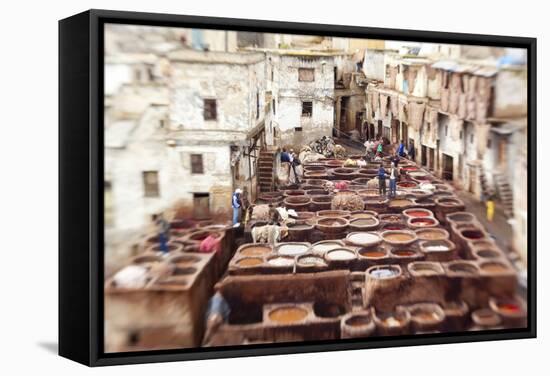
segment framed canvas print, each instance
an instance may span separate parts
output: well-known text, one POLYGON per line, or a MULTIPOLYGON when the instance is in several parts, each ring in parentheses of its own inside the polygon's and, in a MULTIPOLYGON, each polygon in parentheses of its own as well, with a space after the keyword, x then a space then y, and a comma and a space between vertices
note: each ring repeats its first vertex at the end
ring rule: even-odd
POLYGON ((60 155, 59 354, 87 365, 102 365, 524 338, 536 336, 535 267, 536 260, 535 227, 536 39, 528 38, 95 10, 91 10, 59 21, 60 155))

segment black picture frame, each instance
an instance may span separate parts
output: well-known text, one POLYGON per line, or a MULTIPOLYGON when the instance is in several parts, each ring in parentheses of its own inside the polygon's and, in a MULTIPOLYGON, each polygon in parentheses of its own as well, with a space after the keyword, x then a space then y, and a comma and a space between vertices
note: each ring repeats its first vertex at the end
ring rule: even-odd
POLYGON ((90 366, 235 357, 404 346, 530 338, 536 338, 536 75, 537 44, 535 38, 392 29, 224 18, 98 10, 90 10, 59 21, 59 282, 59 355, 90 366), (528 328, 447 334, 433 334, 353 340, 347 340, 223 347, 105 354, 103 350, 103 177, 103 27, 104 23, 116 23, 181 27, 320 35, 427 42, 526 48, 528 55, 528 224, 528 328))

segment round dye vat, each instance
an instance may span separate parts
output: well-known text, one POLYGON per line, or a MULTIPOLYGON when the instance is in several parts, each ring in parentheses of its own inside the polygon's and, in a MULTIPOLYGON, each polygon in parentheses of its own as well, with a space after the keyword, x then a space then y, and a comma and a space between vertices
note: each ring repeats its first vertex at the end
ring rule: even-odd
POLYGON ((470 264, 463 262, 458 262, 448 265, 449 269, 454 272, 469 274, 476 274, 478 269, 474 266, 470 264))
POLYGON ((433 275, 442 273, 443 271, 440 266, 438 268, 437 264, 428 263, 424 262, 414 262, 409 264, 409 270, 411 270, 417 273, 421 273, 424 275, 433 275))
POLYGON ((317 216, 320 217, 336 218, 343 217, 349 217, 350 213, 349 211, 337 210, 322 210, 317 212, 317 216))
POLYGON ((499 273, 506 272, 510 270, 507 266, 501 263, 497 262, 485 262, 487 263, 483 263, 480 267, 482 271, 493 273, 499 273))
POLYGON ((191 240, 197 240, 201 241, 203 240, 210 235, 210 232, 206 231, 201 231, 193 233, 189 238, 191 240))
POLYGON ((148 265, 152 265, 156 263, 162 262, 162 258, 155 255, 142 255, 144 256, 139 256, 133 259, 133 263, 136 264, 144 265, 144 266, 148 265))
POLYGON ((359 314, 349 318, 345 321, 345 325, 348 325, 354 327, 358 327, 365 326, 370 324, 372 320, 370 315, 364 314, 359 314))
POLYGON ((409 222, 411 226, 422 227, 434 226, 438 224, 437 223, 433 218, 426 217, 423 217, 419 218, 412 218, 409 222))
POLYGON ((332 218, 326 217, 328 218, 323 218, 318 220, 318 222, 320 225, 333 227, 334 226, 336 227, 345 225, 347 223, 344 219, 340 218, 332 218))
POLYGON ((239 260, 235 263, 240 267, 251 267, 260 265, 264 262, 262 258, 251 257, 247 257, 239 260))
POLYGON ((282 244, 284 245, 281 245, 277 248, 277 252, 282 255, 291 256, 301 255, 307 252, 309 248, 307 245, 303 244, 282 244))
POLYGON ((336 249, 327 252, 325 257, 329 260, 334 261, 346 261, 355 259, 355 254, 353 251, 346 249, 336 249))
POLYGON ((471 222, 475 220, 475 218, 472 214, 468 213, 458 212, 460 213, 456 213, 448 214, 447 217, 448 220, 454 222, 471 222))
POLYGON ((269 247, 261 246, 250 246, 240 250, 239 254, 243 256, 262 256, 267 254, 271 252, 271 250, 269 247))
POLYGON ((483 258, 492 259, 498 258, 500 257, 500 253, 496 251, 488 249, 487 250, 481 249, 483 250, 476 251, 475 254, 479 257, 483 258))
POLYGON ((382 258, 386 256, 386 252, 384 250, 380 249, 367 249, 363 248, 359 250, 359 254, 364 257, 369 258, 382 258))
POLYGON ((380 216, 380 220, 385 221, 383 222, 397 223, 402 221, 402 217, 399 215, 385 214, 387 215, 382 215, 380 216))
POLYGON ((411 313, 412 318, 426 322, 436 322, 440 321, 441 317, 435 312, 427 310, 419 309, 418 310, 414 310, 411 313))
POLYGON ((349 234, 346 238, 347 241, 355 245, 364 246, 369 246, 377 244, 382 240, 379 235, 375 233, 369 232, 354 232, 349 234))
POLYGON ((389 223, 383 226, 383 230, 385 230, 394 231, 407 229, 407 226, 403 225, 405 224, 397 223, 389 223))
POLYGON ((430 245, 425 245, 424 248, 426 251, 431 252, 444 252, 449 251, 450 248, 447 246, 443 244, 434 244, 430 245))
POLYGON ((471 314, 472 321, 477 325, 484 327, 491 327, 500 325, 501 321, 500 317, 496 313, 489 309, 486 308, 482 308, 475 311, 471 314))
POLYGON ((367 218, 369 217, 365 218, 358 218, 351 221, 350 224, 352 224, 358 226, 373 226, 378 224, 378 221, 373 217, 367 218))
POLYGON ((386 242, 391 243, 410 243, 416 240, 416 234, 412 232, 402 231, 387 231, 383 233, 382 232, 382 237, 386 242))
POLYGON ((414 166, 406 166, 401 168, 402 171, 407 171, 407 172, 411 171, 415 171, 419 170, 419 168, 414 166))
POLYGON ((268 264, 272 266, 278 266, 282 267, 287 266, 291 266, 294 264, 294 260, 292 258, 286 257, 273 257, 275 258, 271 258, 268 260, 268 264))
POLYGON ((378 215, 379 214, 375 211, 372 211, 366 210, 364 211, 352 212, 350 216, 350 219, 355 219, 368 218, 377 217, 378 215))
POLYGON ((427 229, 423 230, 419 230, 416 232, 419 239, 422 240, 442 240, 446 239, 450 236, 449 235, 447 231, 443 229, 427 229))
POLYGON ((485 237, 482 231, 474 229, 467 229, 469 230, 465 230, 461 231, 461 233, 465 238, 470 239, 480 239, 485 237))
POLYGON ((389 202, 389 206, 392 207, 403 207, 408 206, 413 204, 413 201, 406 199, 394 199, 389 202))
POLYGON ((324 242, 319 242, 313 245, 312 248, 314 251, 323 253, 334 249, 340 248, 344 245, 343 244, 342 242, 334 241, 322 241, 324 242))
POLYGON ((393 249, 392 254, 398 257, 412 257, 417 255, 417 253, 413 250, 394 250, 393 249))
POLYGON ((521 313, 522 310, 520 306, 517 304, 509 302, 505 302, 507 303, 497 303, 497 308, 500 313, 507 315, 515 315, 521 313))
POLYGON ((407 181, 403 181, 405 182, 401 182, 397 183, 397 186, 403 188, 412 188, 417 186, 417 184, 413 182, 407 181))
POLYGON ((382 324, 387 327, 392 328, 396 328, 402 326, 404 322, 404 320, 399 320, 397 317, 393 316, 389 316, 381 320, 382 324))
POLYGON ((308 311, 302 308, 296 307, 280 307, 282 308, 277 308, 272 311, 268 314, 270 320, 280 323, 285 324, 297 322, 304 320, 308 316, 308 311))
POLYGON ((322 266, 326 265, 326 264, 322 258, 318 256, 311 256, 307 255, 309 256, 303 256, 298 259, 298 263, 301 265, 308 266, 322 266))
POLYGON ((196 263, 200 261, 200 258, 196 256, 188 255, 180 255, 182 256, 177 256, 170 259, 170 262, 177 265, 182 264, 191 264, 196 263))
POLYGON ((416 218, 425 217, 432 217, 433 215, 433 213, 427 210, 415 209, 409 209, 402 212, 406 215, 410 217, 416 218))
POLYGON ((376 279, 386 279, 395 277, 399 275, 399 273, 398 269, 388 266, 382 266, 380 267, 375 267, 369 271, 369 276, 376 279))

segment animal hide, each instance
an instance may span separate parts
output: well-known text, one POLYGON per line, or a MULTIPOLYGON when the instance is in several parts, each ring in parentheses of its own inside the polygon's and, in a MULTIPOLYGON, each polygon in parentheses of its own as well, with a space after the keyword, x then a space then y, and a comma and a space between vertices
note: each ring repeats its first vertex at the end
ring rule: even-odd
POLYGON ((358 211, 364 209, 364 202, 362 198, 357 194, 353 192, 341 192, 336 194, 331 203, 331 210, 339 210, 358 211))
POLYGON ((253 207, 251 217, 252 220, 267 221, 269 220, 269 205, 265 204, 260 204, 262 205, 257 205, 253 207))

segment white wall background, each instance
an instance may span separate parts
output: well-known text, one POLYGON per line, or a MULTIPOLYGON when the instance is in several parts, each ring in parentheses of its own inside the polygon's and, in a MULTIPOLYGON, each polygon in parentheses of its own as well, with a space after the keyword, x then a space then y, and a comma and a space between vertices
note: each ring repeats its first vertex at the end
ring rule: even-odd
MULTIPOLYGON (((549 342, 549 273, 545 270, 550 263, 548 253, 542 243, 538 253, 539 275, 538 284, 539 338, 534 340, 509 341, 339 352, 286 356, 257 357, 253 358, 89 369, 53 355, 57 338, 57 40, 57 20, 93 7, 114 9, 339 24, 539 37, 538 108, 539 140, 548 140, 550 136, 544 105, 548 103, 548 39, 550 35, 544 3, 530 0, 512 3, 465 0, 450 7, 438 1, 418 1, 413 8, 407 0, 397 0, 393 2, 331 3, 282 0, 274 3, 210 0, 178 2, 167 0, 104 0, 69 2, 21 1, 4 3, 0 37, 2 49, 1 69, 3 73, 2 88, 3 95, 0 146, 2 173, 1 196, 2 269, 0 276, 2 299, 0 314, 0 373, 4 375, 38 374, 77 375, 85 374, 120 375, 182 374, 193 375, 227 374, 252 375, 310 374, 333 375, 348 372, 398 374, 447 375, 486 374, 513 375, 541 374, 547 369, 549 342), (388 10, 397 10, 388 18, 388 10)), ((548 174, 539 176, 539 193, 550 181, 548 174)), ((548 153, 539 153, 541 170, 550 162, 548 153)), ((539 198, 538 213, 550 210, 548 202, 539 198)), ((539 215, 539 232, 548 226, 548 220, 539 215)))

